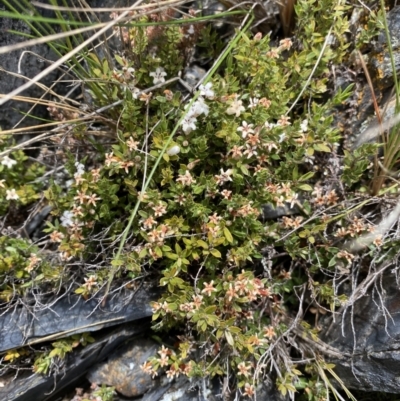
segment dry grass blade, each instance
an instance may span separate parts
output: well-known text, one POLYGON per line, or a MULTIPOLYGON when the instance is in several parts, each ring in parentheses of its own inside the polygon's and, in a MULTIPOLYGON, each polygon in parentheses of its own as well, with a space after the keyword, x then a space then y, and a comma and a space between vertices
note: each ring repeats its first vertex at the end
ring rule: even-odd
POLYGON ((89 27, 85 27, 71 30, 67 32, 58 33, 39 38, 37 38, 19 43, 0 47, 0 54, 7 54, 13 51, 21 49, 56 40, 61 39, 78 34, 98 29, 104 27, 109 23, 100 23, 89 27))
MULTIPOLYGON (((75 55, 92 43, 96 39, 100 37, 108 30, 119 23, 125 21, 127 17, 129 17, 130 12, 138 9, 143 0, 140 0, 130 7, 114 20, 107 23, 97 32, 74 49, 56 61, 50 66, 36 76, 30 81, 11 92, 5 96, 0 100, 0 106, 3 105, 17 95, 29 88, 60 66, 69 60, 75 55)), ((173 0, 167 0, 169 1, 156 3, 158 7, 174 4, 179 4, 181 1, 173 0)), ((154 4, 150 6, 154 8, 154 4)), ((150 7, 148 4, 146 7, 150 7)))
MULTIPOLYGON (((36 1, 31 1, 32 5, 41 8, 51 10, 63 11, 78 12, 116 12, 120 12, 131 11, 131 7, 115 7, 109 8, 105 7, 99 8, 94 7, 86 8, 72 7, 54 6, 40 2, 36 1)), ((144 10, 151 9, 152 12, 155 12, 154 7, 157 7, 156 11, 160 11, 164 9, 164 7, 169 7, 172 5, 176 6, 187 3, 187 0, 168 0, 164 1, 159 1, 147 4, 141 6, 139 5, 135 7, 135 10, 144 10)))

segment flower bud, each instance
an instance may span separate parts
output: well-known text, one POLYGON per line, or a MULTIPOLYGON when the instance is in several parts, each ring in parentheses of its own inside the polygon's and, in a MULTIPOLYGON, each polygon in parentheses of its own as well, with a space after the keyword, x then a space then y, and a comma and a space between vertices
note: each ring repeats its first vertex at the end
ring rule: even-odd
POLYGON ((174 145, 176 146, 173 146, 166 152, 168 156, 174 156, 180 153, 180 147, 178 145, 174 145))

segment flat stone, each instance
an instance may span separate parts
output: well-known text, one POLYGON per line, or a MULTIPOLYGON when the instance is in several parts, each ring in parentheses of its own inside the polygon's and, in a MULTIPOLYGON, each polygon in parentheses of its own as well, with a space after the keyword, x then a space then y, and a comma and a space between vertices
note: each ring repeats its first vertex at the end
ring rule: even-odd
POLYGON ((73 351, 72 355, 68 355, 65 361, 64 366, 60 374, 50 376, 46 375, 37 374, 27 371, 23 372, 16 377, 12 374, 6 378, 2 377, 2 383, 5 387, 0 387, 0 401, 59 401, 61 396, 78 387, 88 370, 111 354, 121 344, 136 335, 142 334, 149 329, 150 323, 149 318, 145 321, 140 321, 136 324, 128 323, 121 325, 117 328, 109 329, 105 329, 104 332, 94 334, 95 342, 82 348, 73 351))
POLYGON ((396 278, 397 273, 391 273, 390 268, 381 279, 377 278, 377 288, 370 289, 362 298, 355 302, 353 310, 349 307, 346 312, 336 317, 336 321, 324 321, 323 324, 326 328, 321 338, 332 347, 336 348, 344 356, 339 359, 329 358, 336 365, 335 371, 347 387, 364 391, 377 391, 400 394, 400 380, 399 376, 400 366, 400 298, 399 284, 396 278))
POLYGON ((105 307, 99 306, 101 296, 97 299, 86 300, 76 295, 65 296, 53 304, 48 301, 48 308, 44 305, 35 307, 19 306, 11 307, 9 311, 3 313, 0 319, 0 352, 19 347, 49 341, 79 333, 97 331, 104 328, 152 316, 150 302, 157 299, 159 294, 154 288, 143 286, 134 293, 123 290, 119 297, 108 297, 105 307))
POLYGON ((142 371, 140 366, 157 353, 160 344, 148 339, 138 339, 121 348, 105 362, 98 365, 89 370, 87 377, 90 382, 98 384, 103 384, 115 387, 116 391, 126 397, 134 397, 142 395, 154 387, 158 381, 153 380, 151 375, 142 371))

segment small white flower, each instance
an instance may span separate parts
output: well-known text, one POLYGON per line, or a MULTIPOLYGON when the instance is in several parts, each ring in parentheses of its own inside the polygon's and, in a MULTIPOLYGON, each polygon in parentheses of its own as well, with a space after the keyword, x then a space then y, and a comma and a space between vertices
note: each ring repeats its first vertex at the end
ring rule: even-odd
POLYGON ((308 121, 306 118, 305 121, 304 119, 300 125, 301 132, 305 133, 306 131, 307 133, 308 127, 308 121))
POLYGON ((185 117, 182 122, 182 129, 185 133, 189 134, 192 130, 196 130, 196 125, 194 124, 198 121, 197 120, 191 113, 188 113, 185 117))
POLYGON ((8 155, 4 156, 1 162, 1 164, 9 168, 12 168, 13 165, 17 164, 17 161, 12 159, 8 156, 6 156, 8 155))
POLYGON ((279 139, 278 142, 281 143, 283 142, 286 137, 286 133, 283 133, 279 135, 279 139))
POLYGON ((187 37, 194 34, 195 32, 194 27, 192 24, 189 27, 188 31, 187 29, 187 35, 184 36, 187 37))
POLYGON ((199 87, 200 93, 203 97, 204 96, 209 99, 213 99, 215 95, 215 92, 210 88, 212 88, 212 84, 213 83, 209 82, 205 85, 200 85, 199 87))
POLYGON ((172 156, 176 155, 180 153, 180 147, 178 145, 174 145, 176 146, 172 146, 167 152, 166 151, 167 155, 172 156))
POLYGON ((237 128, 237 131, 242 132, 242 138, 246 138, 249 133, 254 133, 254 130, 251 128, 255 125, 251 124, 248 124, 246 121, 242 121, 242 126, 237 128))
POLYGON ((270 124, 267 120, 264 124, 264 127, 268 130, 270 130, 277 126, 277 124, 271 123, 270 124))
POLYGON ((124 68, 124 74, 125 78, 129 79, 134 78, 135 69, 132 67, 128 67, 130 68, 124 68))
POLYGON ((243 105, 241 100, 237 100, 237 98, 234 100, 233 100, 230 106, 227 110, 226 112, 230 115, 235 114, 237 118, 238 117, 239 117, 241 112, 246 110, 245 109, 243 105))
POLYGON ((209 112, 209 106, 205 103, 203 98, 201 97, 199 97, 193 104, 191 108, 189 113, 196 117, 202 114, 206 115, 207 116, 209 112))
POLYGON ((74 223, 74 215, 72 211, 64 211, 62 216, 61 217, 61 225, 65 227, 68 227, 73 225, 74 223))
POLYGON ((84 173, 85 169, 84 165, 78 162, 75 162, 75 166, 77 170, 76 174, 78 175, 82 175, 84 173))
POLYGON ((259 99, 257 98, 250 98, 250 102, 248 108, 251 109, 255 108, 258 104, 259 103, 259 99))
POLYGON ((14 189, 6 190, 6 200, 17 200, 19 199, 19 195, 17 194, 15 189, 13 188, 14 189))
POLYGON ((164 78, 167 74, 163 68, 161 67, 157 67, 155 72, 151 72, 149 75, 153 77, 153 84, 156 85, 156 84, 165 82, 165 78, 164 78))
POLYGON ((255 156, 259 153, 257 153, 257 148, 255 147, 253 147, 248 144, 246 144, 246 149, 243 153, 245 156, 246 154, 248 159, 249 159, 253 156, 255 156))

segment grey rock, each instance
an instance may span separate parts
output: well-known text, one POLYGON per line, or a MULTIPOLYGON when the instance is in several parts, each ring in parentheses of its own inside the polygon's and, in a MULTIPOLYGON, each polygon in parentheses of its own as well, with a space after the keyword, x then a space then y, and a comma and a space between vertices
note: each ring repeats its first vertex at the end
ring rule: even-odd
POLYGON ((152 379, 151 375, 141 370, 140 366, 157 353, 159 347, 157 343, 151 340, 145 339, 139 339, 123 347, 106 361, 90 369, 87 376, 90 382, 98 384, 104 384, 115 387, 115 390, 126 397, 134 397, 142 395, 154 387, 158 381, 152 379))
POLYGON ((163 376, 160 386, 145 394, 141 401, 215 401, 222 398, 216 396, 221 393, 221 387, 218 379, 213 379, 211 382, 207 379, 189 379, 185 376, 180 376, 172 381, 163 376))
MULTIPOLYGON (((386 32, 382 31, 378 38, 376 49, 369 59, 369 63, 379 80, 380 85, 380 89, 391 87, 393 84, 393 73, 390 55, 387 46, 386 32)), ((387 20, 393 52, 396 75, 400 72, 400 6, 395 6, 387 15, 387 20)))
MULTIPOLYGON (((95 343, 89 345, 73 353, 65 363, 64 368, 61 373, 54 376, 47 376, 38 374, 26 373, 19 375, 17 379, 11 376, 4 387, 0 387, 0 400, 5 401, 59 401, 62 395, 78 386, 79 383, 90 368, 97 363, 105 359, 119 345, 133 336, 143 332, 149 328, 149 321, 138 321, 137 324, 128 323, 112 330, 106 329, 104 333, 95 337, 95 343)), ((2 382, 6 381, 2 376, 2 382)))
POLYGON ((75 295, 65 296, 53 304, 49 302, 47 307, 41 307, 15 306, 3 314, 0 320, 0 352, 26 345, 31 345, 84 332, 97 331, 104 328, 152 316, 150 302, 158 298, 158 292, 153 289, 144 287, 138 290, 129 300, 128 294, 122 294, 120 300, 109 297, 105 307, 99 307, 100 300, 93 299, 86 301, 81 297, 75 295), (125 302, 120 301, 125 298, 125 302))
POLYGON ((394 273, 387 272, 382 278, 382 282, 374 289, 368 291, 362 298, 355 302, 353 310, 349 309, 336 318, 335 322, 329 321, 324 323, 325 331, 321 339, 342 353, 342 359, 334 358, 329 359, 336 365, 335 371, 348 388, 366 391, 379 391, 400 394, 400 380, 399 376, 400 366, 400 298, 399 283, 394 273))
POLYGON ((283 206, 274 207, 274 206, 268 204, 264 205, 262 205, 262 216, 261 216, 264 221, 273 220, 274 220, 280 217, 285 216, 295 215, 301 213, 299 206, 295 204, 294 204, 292 208, 290 203, 285 203, 285 205, 283 206))

